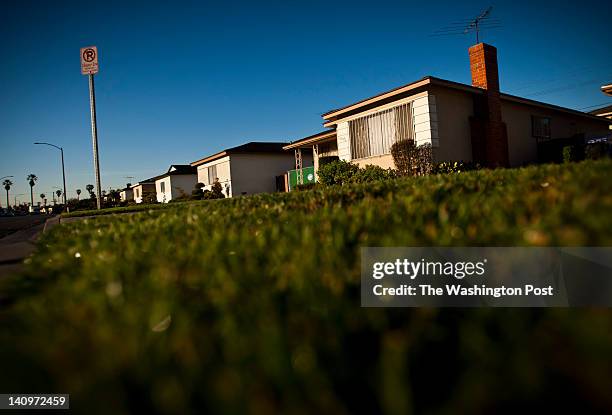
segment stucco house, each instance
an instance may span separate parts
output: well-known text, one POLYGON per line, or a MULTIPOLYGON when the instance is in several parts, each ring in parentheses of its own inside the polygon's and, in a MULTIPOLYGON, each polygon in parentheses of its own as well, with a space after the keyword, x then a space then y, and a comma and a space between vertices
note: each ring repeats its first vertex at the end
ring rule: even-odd
POLYGON ((218 180, 222 187, 224 195, 228 197, 267 192, 273 192, 278 190, 277 182, 279 176, 283 176, 287 171, 293 168, 295 162, 294 155, 283 150, 283 146, 288 143, 274 142, 250 142, 239 146, 229 148, 193 162, 191 166, 197 168, 197 181, 205 185, 205 189, 209 191, 213 183, 218 180))
POLYGON ((133 191, 130 184, 128 184, 129 186, 125 188, 120 191, 120 200, 123 202, 129 202, 134 200, 134 196, 133 191))
POLYGON ((133 193, 133 200, 138 204, 143 202, 143 196, 150 194, 155 194, 156 190, 155 189, 155 178, 152 178, 145 180, 132 185, 131 189, 133 193))
POLYGON ((174 199, 184 196, 189 196, 194 189, 197 182, 197 168, 190 165, 171 165, 166 173, 156 177, 155 180, 155 189, 158 203, 166 203, 173 199, 174 199))
POLYGON ((318 169, 319 161, 324 157, 335 157, 361 165, 373 164, 386 168, 395 166, 389 149, 397 140, 412 139, 418 145, 431 144, 434 161, 475 161, 488 166, 518 166, 538 162, 541 149, 546 143, 556 140, 586 139, 609 134, 609 121, 594 115, 500 92, 496 48, 488 44, 480 43, 469 48, 472 86, 430 76, 334 110, 329 111, 322 115, 325 131, 293 142, 283 148, 294 152, 297 167, 308 166, 298 160, 300 151, 311 149, 314 155, 314 170, 318 169))

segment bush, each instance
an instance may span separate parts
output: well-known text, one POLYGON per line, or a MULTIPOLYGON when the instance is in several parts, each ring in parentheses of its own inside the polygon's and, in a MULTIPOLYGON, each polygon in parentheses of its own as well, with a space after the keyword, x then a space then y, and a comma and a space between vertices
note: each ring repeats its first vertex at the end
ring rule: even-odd
POLYGON ((458 173, 476 170, 479 170, 481 167, 479 163, 472 162, 456 161, 450 161, 446 162, 441 162, 435 165, 432 169, 431 174, 439 174, 458 173))
POLYGON ((357 165, 343 160, 336 160, 319 167, 317 174, 320 183, 324 185, 341 185, 351 183, 355 175, 358 174, 359 168, 357 165))
POLYGON ((397 171, 392 169, 386 169, 386 170, 379 166, 373 165, 366 165, 366 168, 361 169, 353 176, 352 181, 354 183, 366 183, 385 180, 389 180, 398 177, 397 171))
POLYGON ((323 156, 325 157, 320 157, 318 163, 319 161, 319 167, 320 167, 335 161, 339 161, 339 157, 337 156, 323 156))
POLYGON ((317 183, 306 183, 302 184, 298 184, 295 186, 295 190, 298 191, 305 191, 315 189, 313 188, 317 187, 317 183))
POLYGON ((433 161, 432 148, 430 144, 416 146, 415 140, 400 140, 393 144, 391 148, 391 153, 396 167, 400 175, 405 176, 423 176, 431 173, 432 165, 433 161))
POLYGON ((504 413, 509 406, 539 407, 542 396, 557 396, 559 390, 573 391, 558 398, 578 405, 586 414, 610 406, 609 384, 608 356, 612 346, 612 312, 595 309, 393 309, 360 307, 360 246, 499 246, 566 245, 608 246, 612 245, 612 181, 612 161, 477 171, 455 175, 440 175, 316 189, 309 192, 275 193, 220 200, 146 207, 138 214, 100 217, 55 227, 44 233, 22 276, 0 280, 0 368, 0 391, 64 391, 71 394, 71 407, 77 412, 130 414, 143 407, 150 413, 296 413, 397 413, 411 407, 415 413, 504 413), (432 371, 445 375, 443 383, 432 371))

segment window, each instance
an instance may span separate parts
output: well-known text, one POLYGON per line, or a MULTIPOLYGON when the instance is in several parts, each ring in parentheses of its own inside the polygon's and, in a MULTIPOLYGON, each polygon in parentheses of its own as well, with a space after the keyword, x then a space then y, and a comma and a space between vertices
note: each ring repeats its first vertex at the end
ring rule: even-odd
POLYGON ((532 116, 532 136, 538 138, 547 138, 545 139, 551 138, 551 128, 550 124, 551 122, 550 118, 536 116, 532 116))
POLYGON ((160 184, 160 191, 161 193, 165 193, 165 182, 162 181, 160 184))
POLYGON ((351 145, 351 157, 355 159, 386 154, 390 153, 392 145, 397 141, 414 138, 413 133, 413 126, 412 107, 410 102, 387 110, 382 111, 349 121, 349 133, 351 145))
POLYGON ((208 184, 211 185, 216 181, 217 177, 217 165, 212 165, 214 166, 209 166, 207 170, 208 170, 208 184))
POLYGON ((139 193, 139 189, 137 188, 136 187, 135 192, 136 198, 139 198, 140 197, 139 193))

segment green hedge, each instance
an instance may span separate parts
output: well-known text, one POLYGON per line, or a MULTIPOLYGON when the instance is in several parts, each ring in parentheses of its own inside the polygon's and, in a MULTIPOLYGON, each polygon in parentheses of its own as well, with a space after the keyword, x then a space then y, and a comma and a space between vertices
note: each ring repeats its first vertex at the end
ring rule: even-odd
POLYGON ((440 175, 356 185, 185 204, 128 215, 106 216, 59 226, 44 236, 23 277, 0 281, 0 294, 4 300, 0 318, 0 391, 70 392, 74 412, 125 414, 140 410, 147 413, 485 413, 540 408, 551 411, 579 403, 582 413, 610 407, 608 358, 612 349, 612 315, 607 311, 588 310, 420 309, 364 309, 359 302, 359 246, 496 245, 612 245, 612 161, 603 161, 508 170, 484 170, 455 175, 440 175))

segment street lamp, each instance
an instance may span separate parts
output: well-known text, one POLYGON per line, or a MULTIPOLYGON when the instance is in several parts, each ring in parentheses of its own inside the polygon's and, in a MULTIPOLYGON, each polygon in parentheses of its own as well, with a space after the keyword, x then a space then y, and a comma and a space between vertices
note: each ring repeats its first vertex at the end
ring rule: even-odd
POLYGON ((54 147, 60 150, 61 154, 62 173, 63 181, 63 192, 64 206, 66 206, 67 205, 66 200, 66 183, 65 174, 64 161, 64 157, 63 148, 53 144, 42 142, 36 142, 33 144, 38 145, 46 145, 54 147))

